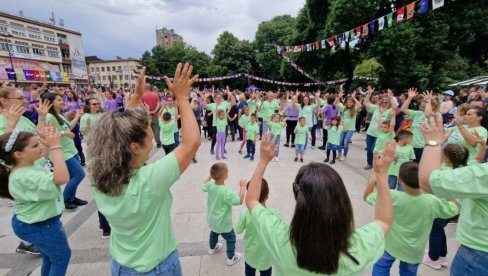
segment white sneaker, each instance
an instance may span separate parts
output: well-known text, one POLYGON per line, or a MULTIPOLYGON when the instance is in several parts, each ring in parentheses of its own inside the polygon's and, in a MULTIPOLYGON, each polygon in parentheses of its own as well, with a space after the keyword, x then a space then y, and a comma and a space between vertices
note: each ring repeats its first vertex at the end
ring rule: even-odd
POLYGON ((440 264, 442 267, 446 267, 450 265, 449 264, 447 257, 440 257, 439 260, 440 260, 440 264))
POLYGON ((315 146, 312 146, 311 149, 314 150, 315 148, 315 146))
POLYGON ((275 157, 274 160, 275 162, 279 162, 279 157, 275 157))
POLYGON ((222 249, 223 245, 221 243, 217 243, 214 249, 209 249, 208 252, 209 255, 213 255, 222 249))
POLYGON ((234 257, 231 259, 227 259, 227 265, 230 266, 234 264, 239 261, 242 257, 240 253, 235 253, 234 257))
POLYGON ((276 160, 276 158, 275 157, 270 161, 275 162, 276 160))

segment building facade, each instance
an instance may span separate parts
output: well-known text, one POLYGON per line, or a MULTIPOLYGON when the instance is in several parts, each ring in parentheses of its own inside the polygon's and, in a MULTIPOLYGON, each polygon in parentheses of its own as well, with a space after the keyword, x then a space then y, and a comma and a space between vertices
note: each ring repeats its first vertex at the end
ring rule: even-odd
POLYGON ((134 71, 138 71, 138 66, 140 66, 139 60, 131 58, 124 59, 118 57, 113 60, 104 60, 100 59, 95 56, 86 57, 86 61, 90 78, 90 84, 100 87, 120 88, 124 87, 135 88, 136 80, 137 78, 134 71))
POLYGON ((175 42, 179 41, 183 42, 183 37, 175 33, 173 29, 161 28, 163 29, 157 29, 156 32, 156 37, 157 45, 162 46, 160 47, 168 48, 172 46, 175 42))
POLYGON ((24 17, 2 12, 0 12, 0 80, 8 79, 13 82, 16 78, 17 82, 24 83, 41 82, 45 80, 49 83, 68 84, 88 84, 88 74, 85 61, 84 52, 81 33, 48 23, 24 17))

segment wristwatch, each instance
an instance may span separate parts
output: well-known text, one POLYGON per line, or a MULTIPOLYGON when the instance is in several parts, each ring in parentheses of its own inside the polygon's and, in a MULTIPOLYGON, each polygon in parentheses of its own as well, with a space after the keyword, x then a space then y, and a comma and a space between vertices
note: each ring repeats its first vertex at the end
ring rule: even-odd
POLYGON ((435 147, 440 145, 439 144, 437 141, 433 140, 429 140, 426 145, 431 147, 435 147))

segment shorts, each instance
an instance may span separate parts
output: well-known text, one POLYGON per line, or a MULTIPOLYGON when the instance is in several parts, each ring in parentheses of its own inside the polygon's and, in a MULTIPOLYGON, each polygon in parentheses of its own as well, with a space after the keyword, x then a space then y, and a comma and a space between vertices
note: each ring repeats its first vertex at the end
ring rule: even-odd
POLYGON ((298 153, 304 153, 305 149, 305 145, 303 144, 295 144, 295 152, 298 153))
POLYGON ((338 145, 336 145, 328 143, 327 146, 327 150, 339 150, 340 148, 340 146, 338 145))

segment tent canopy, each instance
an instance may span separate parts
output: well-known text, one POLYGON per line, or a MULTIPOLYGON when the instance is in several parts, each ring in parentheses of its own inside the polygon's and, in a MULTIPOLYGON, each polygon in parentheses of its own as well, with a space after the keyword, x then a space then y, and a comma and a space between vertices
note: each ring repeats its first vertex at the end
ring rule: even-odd
POLYGON ((247 90, 259 90, 259 88, 254 85, 250 85, 250 86, 245 89, 247 90))
POLYGON ((459 82, 448 85, 450 86, 460 86, 481 85, 486 85, 488 82, 488 76, 481 76, 477 77, 459 82))

